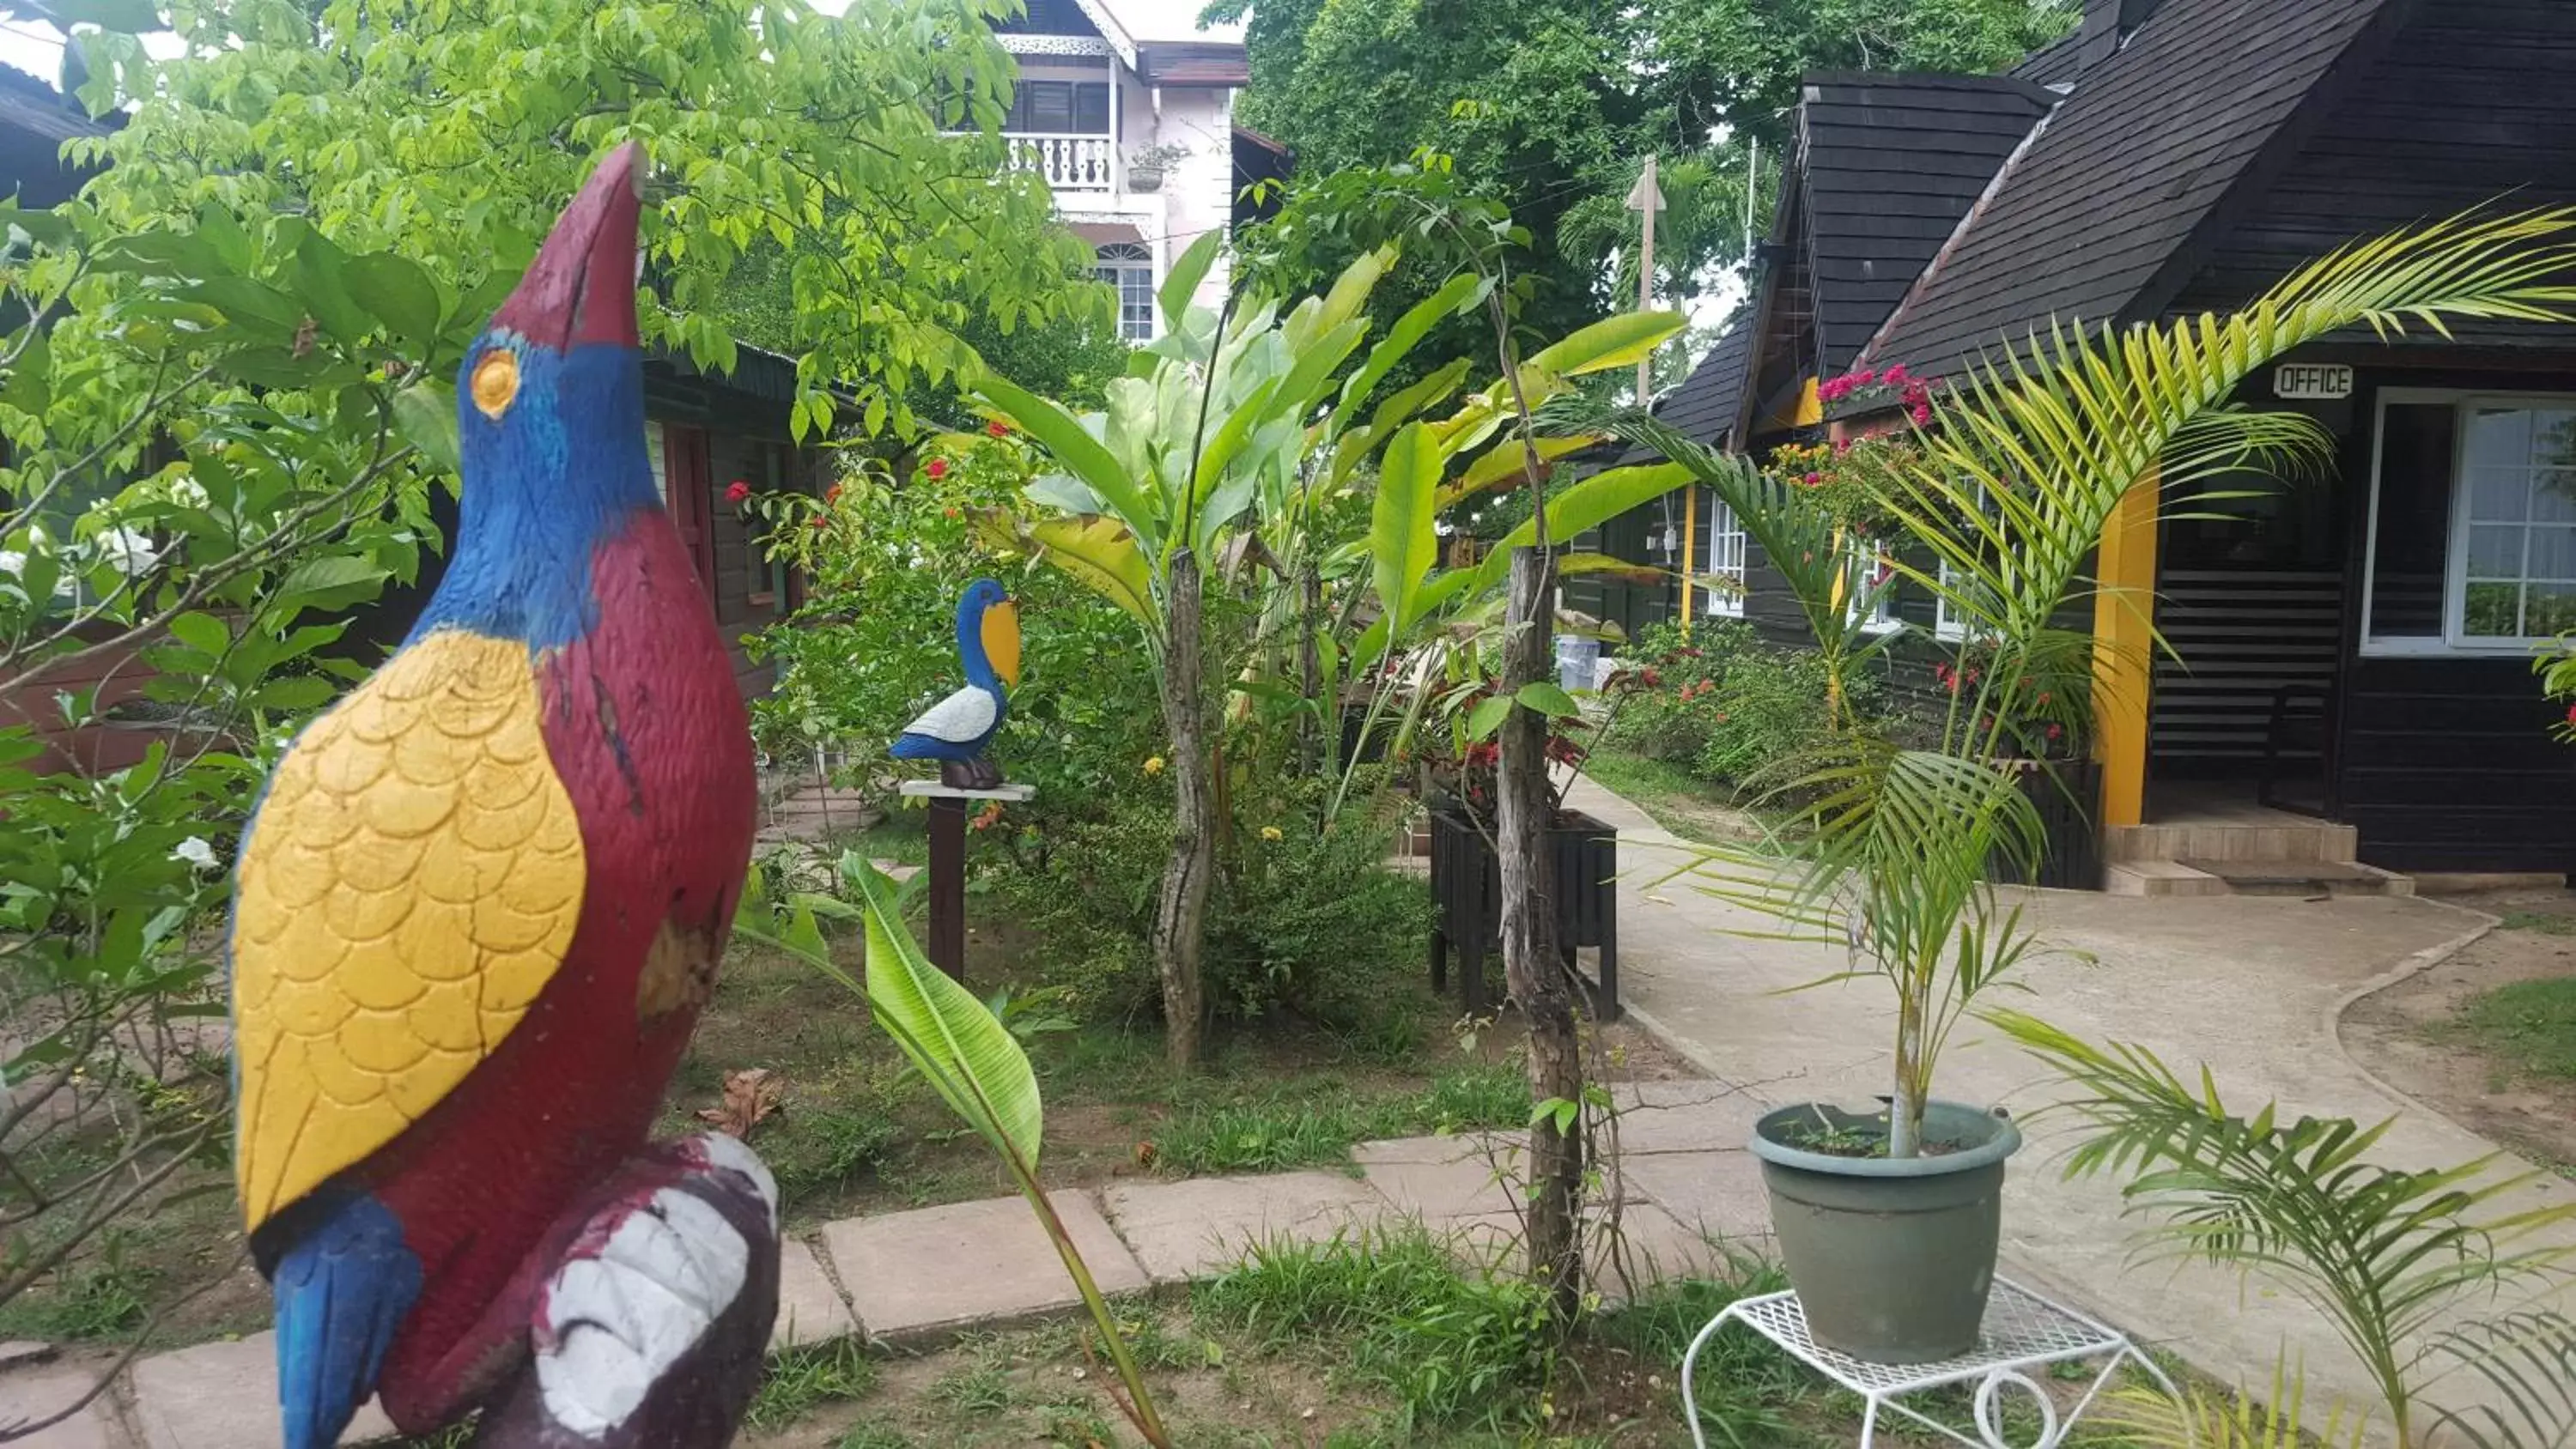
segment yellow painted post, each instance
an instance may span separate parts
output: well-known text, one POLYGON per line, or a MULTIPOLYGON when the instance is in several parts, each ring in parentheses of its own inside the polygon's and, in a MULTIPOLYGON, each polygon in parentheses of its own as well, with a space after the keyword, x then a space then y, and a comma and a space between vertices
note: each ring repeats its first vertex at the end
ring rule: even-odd
POLYGON ((1686 642, 1690 637, 1693 614, 1694 583, 1692 573, 1696 558, 1696 500, 1698 487, 1694 485, 1685 489, 1685 522, 1681 563, 1682 583, 1680 613, 1681 632, 1686 642))
POLYGON ((2141 825, 2147 757, 2161 477, 2152 471, 2122 498, 2105 526, 2098 559, 2093 694, 2096 757, 2102 767, 2102 826, 2111 827, 2141 825))

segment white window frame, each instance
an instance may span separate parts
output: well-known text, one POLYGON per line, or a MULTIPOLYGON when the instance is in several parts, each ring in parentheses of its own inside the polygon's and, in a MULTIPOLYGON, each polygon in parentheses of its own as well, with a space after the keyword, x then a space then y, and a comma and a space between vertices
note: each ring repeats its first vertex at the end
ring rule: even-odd
POLYGON ((1159 310, 1154 297, 1157 284, 1152 246, 1141 242, 1105 242, 1095 249, 1095 277, 1113 287, 1118 295, 1117 332, 1123 341, 1133 344, 1152 341, 1159 333, 1159 310), (1145 298, 1144 332, 1130 332, 1127 314, 1127 274, 1131 272, 1141 272, 1144 278, 1145 298))
MULTIPOLYGON (((1935 593, 1933 635, 1939 641, 1956 644, 1967 642, 1969 635, 1966 621, 1951 617, 1948 596, 1944 593, 1935 593)), ((1952 564, 1944 557, 1936 561, 1936 574, 1944 591, 1951 587, 1956 576, 1952 564)), ((1988 512, 1992 503, 1986 484, 1980 482, 1977 486, 1977 507, 1980 513, 1988 512)))
POLYGON ((2464 632, 2471 497, 2462 480, 2467 434, 2464 419, 2471 406, 2500 404, 2576 411, 2576 393, 2400 387, 2379 389, 2373 402, 2370 487, 2366 519, 2359 654, 2364 657, 2525 657, 2554 642, 2554 636, 2468 636, 2464 632), (2450 404, 2455 415, 2443 587, 2443 633, 2439 636, 2376 638, 2373 632, 2387 409, 2392 405, 2450 404))
POLYGON ((1859 622, 1864 632, 1875 634, 1889 633, 1903 627, 1903 622, 1896 612, 1896 588, 1886 588, 1879 591, 1872 615, 1865 620, 1859 619, 1858 605, 1869 576, 1877 572, 1883 549, 1877 540, 1856 533, 1845 543, 1851 559, 1845 605, 1847 615, 1859 622))
POLYGON ((1745 614, 1745 590, 1748 574, 1749 542, 1741 520, 1712 489, 1701 488, 1703 509, 1699 540, 1701 558, 1693 560, 1692 569, 1702 577, 1731 577, 1736 587, 1732 594, 1709 588, 1701 588, 1701 612, 1708 616, 1741 619, 1745 614), (1732 554, 1732 569, 1721 567, 1722 553, 1732 554), (1727 526, 1718 527, 1721 517, 1727 526), (1728 546, 1721 551, 1721 541, 1728 546))

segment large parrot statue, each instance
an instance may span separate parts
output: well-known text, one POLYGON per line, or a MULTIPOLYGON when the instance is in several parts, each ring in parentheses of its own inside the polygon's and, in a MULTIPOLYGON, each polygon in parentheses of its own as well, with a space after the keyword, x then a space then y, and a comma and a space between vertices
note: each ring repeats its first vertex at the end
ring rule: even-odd
POLYGON ((756 792, 746 714, 714 620, 647 463, 636 297, 640 151, 631 143, 600 163, 460 366, 461 518, 448 568, 415 628, 381 668, 307 728, 276 768, 241 848, 230 939, 237 1075, 236 1173, 254 1259, 273 1284, 285 1446, 330 1447, 370 1393, 405 1432, 422 1433, 485 1409, 480 1443, 717 1446, 728 1442, 757 1375, 777 1296, 776 1188, 754 1155, 729 1137, 648 1146, 648 1130, 716 975, 752 846, 756 792))

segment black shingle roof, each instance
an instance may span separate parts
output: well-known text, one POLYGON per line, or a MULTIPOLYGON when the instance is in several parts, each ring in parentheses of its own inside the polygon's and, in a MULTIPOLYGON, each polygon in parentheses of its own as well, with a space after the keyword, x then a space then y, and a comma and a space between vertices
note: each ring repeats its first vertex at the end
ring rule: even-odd
POLYGON ((2050 318, 2117 321, 2162 303, 2147 294, 2250 165, 2391 0, 2166 0, 2122 48, 2087 72, 1958 238, 1916 285, 1866 355, 1873 361, 1903 362, 1923 376, 1952 371, 1982 348, 2050 318))
POLYGON ((1811 266, 1818 297, 1818 354, 1828 376, 1844 371, 1946 242, 2001 166, 2057 98, 2041 87, 2013 78, 1948 75, 1822 73, 1808 76, 1799 113, 1800 173, 1805 195, 1811 266))
MULTIPOLYGON (((1696 441, 1709 445, 1722 445, 1738 417, 1755 328, 1750 309, 1740 310, 1702 361, 1656 411, 1658 419, 1696 441)), ((1632 459, 1641 450, 1631 450, 1632 459)))
POLYGON ((2013 76, 2041 86, 2074 84, 2084 70, 2081 28, 2032 53, 2010 71, 2013 76))

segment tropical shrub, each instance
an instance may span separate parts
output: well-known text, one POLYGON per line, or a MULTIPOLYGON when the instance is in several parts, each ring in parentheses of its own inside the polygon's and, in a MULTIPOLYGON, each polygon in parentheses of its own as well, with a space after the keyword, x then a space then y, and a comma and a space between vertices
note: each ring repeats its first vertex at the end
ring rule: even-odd
POLYGON ((1754 631, 1743 623, 1711 621, 1698 624, 1686 635, 1676 623, 1658 623, 1640 631, 1619 653, 1621 702, 1606 728, 1604 744, 1654 759, 1686 764, 1696 760, 1718 722, 1721 707, 1715 698, 1733 660, 1756 647, 1754 631))
MULTIPOLYGON (((1706 738, 1691 766, 1703 778, 1757 791, 1783 784, 1782 770, 1808 760, 1829 732, 1830 700, 1836 682, 1822 660, 1811 651, 1756 647, 1736 656, 1711 695, 1702 696, 1712 720, 1706 738)), ((1861 674, 1845 681, 1846 707, 1859 719, 1870 720, 1879 691, 1874 677, 1861 674)))
MULTIPOLYGON (((1390 831, 1350 819, 1319 826, 1312 798, 1321 787, 1310 783, 1238 796, 1220 836, 1217 878, 1212 888, 1205 965, 1209 1010, 1214 1020, 1247 1021, 1284 1013, 1335 1029, 1360 1027, 1383 997, 1391 976, 1417 966, 1430 908, 1422 882, 1383 869, 1390 831)), ((1122 1021, 1153 1016, 1161 1007, 1158 981, 1146 945, 1157 902, 1158 882, 1139 866, 1169 849, 1170 809, 1160 787, 1126 794, 1112 810, 1092 818, 1051 820, 1008 836, 1011 864, 990 871, 988 881, 1047 946, 1038 963, 1041 982, 1066 989, 1066 1008, 1090 1021, 1122 1021)))

